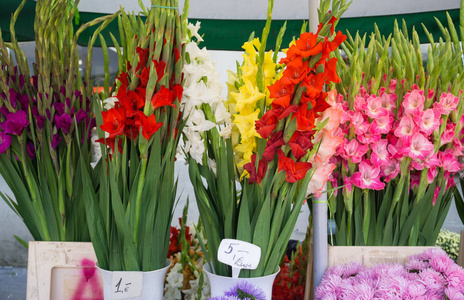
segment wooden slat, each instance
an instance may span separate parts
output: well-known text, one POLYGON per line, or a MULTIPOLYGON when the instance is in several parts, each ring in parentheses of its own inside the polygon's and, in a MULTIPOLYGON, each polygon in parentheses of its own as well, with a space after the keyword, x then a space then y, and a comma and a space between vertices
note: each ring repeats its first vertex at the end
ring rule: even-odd
POLYGON ((461 265, 459 266, 464 267, 464 231, 461 231, 460 238, 459 250, 458 259, 458 265, 461 265))

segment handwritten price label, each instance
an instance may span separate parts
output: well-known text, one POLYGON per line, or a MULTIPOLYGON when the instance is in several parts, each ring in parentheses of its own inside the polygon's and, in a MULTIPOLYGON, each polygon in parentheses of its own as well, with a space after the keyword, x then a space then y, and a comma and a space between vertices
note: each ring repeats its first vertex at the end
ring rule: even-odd
POLYGON ((260 259, 261 255, 261 251, 260 247, 250 243, 238 240, 230 239, 223 239, 219 247, 218 252, 218 260, 223 263, 232 266, 233 272, 236 276, 232 277, 238 277, 239 269, 256 269, 259 264, 260 259))
POLYGON ((121 299, 125 299, 134 297, 138 297, 142 296, 142 292, 143 272, 113 272, 112 297, 113 300, 121 299))

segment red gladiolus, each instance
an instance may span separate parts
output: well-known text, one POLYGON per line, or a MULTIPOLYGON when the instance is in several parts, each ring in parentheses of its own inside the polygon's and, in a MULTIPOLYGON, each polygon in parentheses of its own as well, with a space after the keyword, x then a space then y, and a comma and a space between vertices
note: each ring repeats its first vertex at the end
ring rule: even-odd
POLYGON ((263 155, 263 159, 269 162, 273 160, 277 151, 278 148, 286 144, 283 138, 283 134, 282 131, 278 131, 280 132, 275 132, 268 141, 265 149, 263 155))
POLYGON ((319 54, 322 50, 322 44, 317 42, 317 40, 318 36, 313 34, 312 32, 306 32, 301 34, 299 39, 296 42, 296 46, 298 50, 296 52, 300 55, 304 57, 307 57, 319 54))
POLYGON ((158 92, 154 95, 151 101, 153 105, 154 109, 165 106, 172 106, 176 107, 176 106, 173 102, 173 92, 166 88, 167 87, 162 86, 158 92))
POLYGON ((291 147, 292 153, 296 160, 299 160, 302 156, 306 154, 306 151, 312 147, 313 145, 311 141, 312 132, 305 132, 305 133, 298 131, 296 131, 292 136, 287 144, 291 147))
POLYGON ((256 121, 255 125, 256 131, 260 134, 263 139, 267 139, 269 138, 276 127, 277 126, 279 114, 274 110, 269 110, 262 116, 260 120, 256 121))
POLYGON ((142 135, 148 140, 150 140, 151 136, 156 132, 157 132, 159 128, 164 124, 162 123, 157 123, 156 120, 155 115, 151 114, 153 115, 151 115, 143 120, 142 125, 142 135))
POLYGON ((141 73, 140 75, 136 74, 138 75, 136 76, 140 78, 141 86, 145 88, 146 88, 149 78, 149 74, 150 72, 148 68, 143 68, 141 73))
POLYGON ((141 47, 137 47, 136 49, 136 53, 138 53, 139 57, 139 61, 137 65, 136 72, 136 73, 142 68, 146 68, 146 66, 148 58, 148 53, 149 49, 142 49, 141 47))
POLYGON ((144 98, 140 97, 141 96, 137 93, 133 91, 121 91, 121 88, 119 93, 118 91, 118 99, 120 104, 124 107, 125 111, 127 117, 131 117, 135 115, 137 111, 145 105, 144 98))
POLYGON ((275 108, 281 107, 286 108, 290 105, 291 97, 292 94, 294 90, 294 85, 290 80, 286 80, 285 77, 277 81, 272 85, 268 87, 270 94, 270 98, 273 98, 272 106, 275 108))
POLYGON ((113 108, 107 111, 103 111, 102 114, 103 119, 103 123, 100 127, 102 130, 109 133, 109 137, 112 138, 122 135, 124 133, 125 125, 125 118, 126 120, 125 110, 122 106, 117 108, 113 108))
POLYGON ((159 82, 163 76, 164 76, 165 72, 166 63, 163 61, 159 62, 155 60, 153 60, 154 65, 156 70, 157 76, 157 82, 159 82))
MULTIPOLYGON (((114 154, 115 150, 115 138, 99 138, 101 139, 97 139, 96 142, 106 145, 105 144, 113 151, 114 154)), ((122 143, 122 139, 119 139, 118 142, 118 150, 122 155, 123 150, 122 143)))
POLYGON ((264 160, 260 160, 258 164, 258 169, 257 171, 255 166, 256 160, 256 154, 251 155, 251 162, 244 165, 244 169, 250 174, 249 180, 249 184, 254 184, 252 183, 256 182, 260 184, 266 173, 268 165, 268 162, 264 160))
POLYGON ((287 176, 286 181, 290 183, 294 183, 298 181, 303 179, 306 175, 307 171, 311 168, 312 164, 308 162, 295 162, 292 158, 286 157, 282 150, 278 150, 279 164, 279 171, 285 171, 287 176))
POLYGON ((315 119, 314 110, 312 109, 308 110, 308 104, 304 104, 300 106, 298 111, 296 115, 297 123, 297 130, 302 131, 310 131, 314 129, 315 128, 314 121, 315 123, 315 119))
POLYGON ((295 85, 302 81, 304 77, 305 78, 309 71, 308 61, 303 61, 303 57, 299 56, 288 63, 286 68, 284 72, 283 73, 283 77, 284 77, 291 81, 295 85))
POLYGON ((337 58, 331 58, 331 59, 327 61, 325 68, 326 68, 324 73, 326 74, 325 82, 327 83, 331 82, 335 83, 339 83, 342 81, 341 80, 337 74, 336 70, 337 58))
POLYGON ((175 101, 176 97, 179 101, 180 104, 182 97, 183 93, 183 89, 182 85, 178 84, 177 84, 172 87, 173 94, 173 98, 175 101))

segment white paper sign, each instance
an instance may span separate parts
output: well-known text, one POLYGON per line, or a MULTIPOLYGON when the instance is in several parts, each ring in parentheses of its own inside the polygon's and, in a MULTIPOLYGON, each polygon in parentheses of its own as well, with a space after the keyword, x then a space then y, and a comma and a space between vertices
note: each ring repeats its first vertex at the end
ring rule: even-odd
POLYGON ((234 278, 238 277, 239 269, 256 269, 259 264, 261 255, 261 251, 260 247, 250 243, 238 240, 230 239, 223 239, 219 247, 218 252, 218 260, 223 263, 232 266, 234 278))
POLYGON ((112 297, 113 300, 130 298, 142 296, 142 290, 143 272, 113 272, 112 297))

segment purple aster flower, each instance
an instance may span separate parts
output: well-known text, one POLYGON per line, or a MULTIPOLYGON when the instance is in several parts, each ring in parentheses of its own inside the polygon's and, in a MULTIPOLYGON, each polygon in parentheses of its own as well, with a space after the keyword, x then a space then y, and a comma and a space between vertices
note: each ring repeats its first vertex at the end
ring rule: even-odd
POLYGON ((65 113, 64 114, 55 116, 56 127, 62 130, 64 134, 68 134, 70 130, 72 122, 72 117, 65 113))
POLYGON ((31 160, 35 158, 36 156, 36 152, 34 144, 32 141, 28 141, 26 147, 27 153, 31 160))
POLYGON ((11 144, 11 136, 8 135, 4 132, 0 131, 0 153, 4 153, 9 147, 11 144))
POLYGON ((52 139, 51 146, 54 151, 58 146, 60 143, 62 139, 58 134, 58 133, 54 135, 52 139))
POLYGON ((224 295, 227 296, 234 296, 239 298, 240 299, 262 300, 266 300, 266 297, 264 291, 258 287, 252 284, 247 281, 243 280, 243 281, 238 282, 233 288, 228 291, 226 291, 224 295))
POLYGON ((22 131, 28 126, 30 122, 27 119, 27 115, 25 111, 21 110, 17 111, 17 112, 6 115, 7 120, 1 123, 0 122, 0 126, 6 133, 16 135, 21 135, 22 131))

